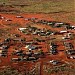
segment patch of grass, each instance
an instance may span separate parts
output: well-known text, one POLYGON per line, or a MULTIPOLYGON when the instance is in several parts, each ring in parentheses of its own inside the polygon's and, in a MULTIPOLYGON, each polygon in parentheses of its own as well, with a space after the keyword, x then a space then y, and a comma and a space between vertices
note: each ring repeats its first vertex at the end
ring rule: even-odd
POLYGON ((70 20, 74 22, 75 22, 75 17, 72 13, 72 15, 69 15, 68 18, 70 20))
MULTIPOLYGON (((45 74, 52 75, 50 74, 55 74, 56 75, 57 72, 57 74, 62 73, 65 75, 70 75, 75 74, 75 70, 74 72, 75 68, 73 68, 72 70, 71 65, 64 64, 64 65, 59 66, 55 66, 52 68, 51 69, 48 65, 48 68, 46 68, 45 72, 47 73, 45 74), (66 74, 64 74, 64 73, 65 73, 66 74)), ((47 67, 47 65, 45 66, 47 67)))
MULTIPOLYGON (((27 4, 30 6, 25 6, 23 7, 19 6, 18 9, 22 12, 36 12, 34 13, 39 12, 47 13, 54 12, 60 12, 64 11, 65 12, 69 12, 74 11, 74 0, 57 0, 59 1, 55 0, 48 0, 50 1, 43 0, 45 1, 39 0, 12 0, 14 1, 8 0, 0 0, 0 4, 3 3, 7 4, 11 4, 12 6, 16 4, 17 5, 23 4, 27 4)), ((16 7, 15 6, 15 8, 16 8, 16 7)))
POLYGON ((31 4, 32 5, 27 7, 21 8, 20 7, 21 11, 28 12, 42 12, 46 13, 55 12, 64 12, 62 11, 66 12, 70 12, 74 10, 74 1, 72 0, 71 1, 69 0, 65 1, 66 0, 61 1, 57 1, 59 2, 55 1, 54 2, 52 1, 41 2, 38 4, 35 3, 31 4))
MULTIPOLYGON (((4 10, 9 7, 6 7, 6 5, 10 5, 16 10, 18 11, 14 11, 14 10, 9 12, 13 13, 15 13, 13 12, 17 13, 21 12, 26 13, 24 12, 29 13, 42 13, 55 14, 51 16, 54 16, 52 18, 58 21, 61 21, 66 22, 64 21, 68 22, 69 20, 73 22, 75 22, 75 18, 74 14, 69 14, 69 16, 67 16, 64 14, 71 13, 75 12, 74 8, 75 10, 74 4, 74 0, 0 0, 0 4, 4 3, 6 4, 4 4, 5 8, 4 10), (27 5, 25 6, 20 6, 22 5, 27 5), (62 16, 61 14, 62 12, 62 16)), ((1 11, 5 13, 7 12, 5 11, 1 11)), ((8 10, 10 9, 7 9, 8 13, 9 11, 8 10)))

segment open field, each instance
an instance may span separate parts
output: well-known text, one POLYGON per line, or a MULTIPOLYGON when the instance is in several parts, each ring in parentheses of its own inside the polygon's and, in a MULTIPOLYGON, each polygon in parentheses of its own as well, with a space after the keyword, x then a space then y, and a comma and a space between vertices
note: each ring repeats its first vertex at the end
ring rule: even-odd
POLYGON ((3 0, 5 1, 1 0, 0 0, 0 4, 3 4, 5 6, 9 6, 10 5, 15 8, 18 7, 19 11, 26 12, 30 13, 28 12, 38 13, 58 13, 67 12, 65 13, 70 12, 74 12, 75 11, 74 8, 75 10, 74 5, 74 0, 47 0, 49 1, 45 0, 37 0, 39 1, 35 0, 37 1, 33 0, 25 0, 27 1, 23 0, 22 1, 20 0, 3 0))
POLYGON ((20 13, 40 13, 53 14, 52 17, 54 17, 56 21, 57 20, 61 20, 63 17, 63 21, 65 21, 66 17, 68 20, 72 20, 70 21, 75 22, 75 5, 74 7, 75 3, 74 0, 37 0, 39 1, 35 0, 37 1, 33 0, 0 0, 0 5, 4 5, 0 7, 0 9, 2 8, 2 11, 0 10, 2 13, 3 12, 9 12, 14 13, 14 12, 18 13, 22 12, 20 13))

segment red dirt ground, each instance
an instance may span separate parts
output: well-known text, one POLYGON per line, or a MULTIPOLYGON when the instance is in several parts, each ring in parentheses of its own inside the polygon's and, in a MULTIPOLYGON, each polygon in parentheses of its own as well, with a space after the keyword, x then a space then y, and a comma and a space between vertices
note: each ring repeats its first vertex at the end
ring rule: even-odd
MULTIPOLYGON (((0 14, 1 16, 6 17, 4 19, 0 19, 0 29, 2 29, 11 28, 10 32, 11 34, 15 34, 16 33, 21 34, 21 37, 26 37, 28 41, 29 40, 32 40, 34 36, 29 35, 25 35, 19 31, 18 30, 19 27, 25 27, 26 24, 30 22, 28 21, 23 20, 26 18, 30 18, 35 17, 39 19, 43 19, 53 21, 54 19, 49 17, 49 19, 47 14, 19 14, 21 15, 25 18, 16 18, 17 15, 11 14, 0 14), (13 26, 13 27, 7 24, 14 24, 17 23, 21 25, 17 26, 13 26), (6 22, 5 19, 10 19, 13 21, 6 22), (48 17, 45 17, 46 16, 48 17)), ((60 60, 64 62, 65 64, 65 61, 70 61, 71 59, 68 60, 64 52, 65 51, 65 47, 63 46, 63 42, 62 42, 58 40, 57 41, 58 46, 59 45, 57 49, 59 52, 57 55, 46 55, 46 58, 42 58, 37 61, 42 63, 41 64, 42 66, 44 62, 48 62, 50 60, 55 60, 53 59, 57 60, 60 60), (64 51, 61 51, 62 50, 64 51)), ((32 63, 22 62, 17 63, 13 63, 9 60, 13 57, 18 57, 16 56, 11 56, 12 51, 13 51, 12 47, 10 47, 8 51, 8 57, 0 57, 0 58, 2 61, 2 63, 0 63, 0 67, 4 66, 8 66, 9 65, 16 68, 17 69, 19 69, 19 67, 24 65, 25 64, 28 66, 26 67, 30 66, 29 67, 33 65, 30 65, 32 63)), ((40 29, 45 28, 55 31, 60 31, 64 29, 65 28, 53 28, 49 26, 44 25, 40 24, 42 25, 36 24, 38 25, 34 25, 38 28, 42 28, 40 29)), ((48 52, 49 45, 46 43, 41 43, 41 45, 43 48, 41 49, 45 52, 48 52)), ((72 40, 69 41, 72 42, 75 47, 74 41, 72 40)), ((75 33, 74 29, 73 31, 72 29, 71 31, 75 33)), ((68 23, 75 24, 71 22, 70 22, 68 23)), ((41 74, 42 75, 43 75, 42 71, 41 74)), ((64 17, 63 14, 62 17, 64 17)), ((32 26, 34 26, 33 24, 32 26)), ((3 37, 2 39, 4 39, 3 37)), ((32 64, 34 64, 33 62, 32 64)))

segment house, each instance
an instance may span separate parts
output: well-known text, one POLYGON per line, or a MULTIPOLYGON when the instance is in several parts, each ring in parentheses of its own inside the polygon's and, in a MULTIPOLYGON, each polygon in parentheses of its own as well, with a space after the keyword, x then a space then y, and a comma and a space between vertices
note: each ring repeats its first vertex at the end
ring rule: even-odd
POLYGON ((75 59, 75 56, 71 56, 68 58, 75 59))
POLYGON ((71 55, 75 54, 75 50, 66 50, 66 53, 70 55, 71 55))
POLYGON ((34 50, 39 48, 36 46, 28 45, 27 44, 25 48, 28 48, 30 50, 34 50))
POLYGON ((18 30, 22 31, 27 29, 29 28, 19 28, 18 30))
POLYGON ((49 35, 53 33, 52 31, 48 30, 46 31, 46 35, 49 35))
POLYGON ((37 60, 37 58, 35 57, 29 57, 28 59, 29 61, 33 60, 37 60))
POLYGON ((14 38, 13 41, 15 42, 16 41, 20 41, 21 43, 22 39, 20 38, 14 38))
POLYGON ((34 31, 38 29, 35 27, 29 27, 28 31, 29 30, 30 31, 34 31))
POLYGON ((51 49, 50 52, 51 54, 56 55, 58 53, 56 49, 51 49))
POLYGON ((47 25, 49 25, 53 27, 56 22, 54 21, 49 21, 48 20, 47 25))
POLYGON ((23 53, 23 51, 21 50, 15 50, 16 53, 23 53))
POLYGON ((23 20, 28 21, 32 20, 30 19, 32 18, 26 18, 23 20))
POLYGON ((22 61, 27 61, 28 59, 29 58, 26 57, 22 58, 22 61))
POLYGON ((39 52, 34 52, 34 55, 39 55, 39 52))
POLYGON ((54 46, 52 46, 50 50, 50 53, 53 54, 57 54, 58 52, 57 53, 57 48, 54 46))
POLYGON ((4 45, 3 44, 2 49, 8 49, 10 47, 6 45, 4 45))
POLYGON ((58 53, 57 49, 57 45, 53 42, 51 42, 50 49, 50 53, 54 55, 58 53))
POLYGON ((7 19, 4 21, 13 21, 11 19, 7 19))
POLYGON ((27 45, 26 44, 25 48, 29 48, 30 44, 29 46, 30 43, 26 43, 27 45))
POLYGON ((61 22, 58 22, 56 23, 55 24, 63 25, 65 23, 61 22))
POLYGON ((0 46, 4 45, 3 44, 3 43, 4 42, 0 43, 0 46))
POLYGON ((60 31, 60 33, 67 33, 69 31, 62 30, 64 31, 60 31))
POLYGON ((3 53, 7 53, 8 50, 7 49, 3 49, 2 52, 3 53))
POLYGON ((16 16, 16 18, 23 18, 23 16, 16 16))
POLYGON ((13 53, 16 54, 18 56, 25 56, 25 55, 22 50, 18 50, 15 52, 13 53))
POLYGON ((24 57, 25 55, 26 54, 20 52, 15 55, 20 56, 24 57))
POLYGON ((36 31, 31 34, 36 35, 38 34, 38 33, 36 31))
POLYGON ((65 47, 69 48, 70 49, 74 49, 74 48, 73 44, 68 42, 64 42, 65 47))
POLYGON ((70 26, 70 29, 75 29, 75 26, 70 26))
POLYGON ((11 61, 17 62, 15 61, 21 61, 21 59, 19 58, 11 58, 11 61))
POLYGON ((13 35, 16 37, 20 37, 22 35, 18 34, 13 35))
POLYGON ((4 38, 4 43, 8 43, 11 42, 12 39, 10 38, 6 38, 5 40, 4 38))
POLYGON ((58 22, 54 24, 54 27, 63 27, 61 26, 65 23, 59 22, 58 22))
POLYGON ((36 46, 32 46, 27 49, 32 50, 38 49, 38 47, 36 46))
POLYGON ((5 19, 5 17, 1 16, 0 19, 5 19))
POLYGON ((62 37, 63 40, 70 39, 69 37, 62 37))
POLYGON ((72 43, 69 43, 69 47, 70 49, 74 49, 74 47, 72 43))
POLYGON ((25 53, 27 57, 28 56, 32 56, 32 52, 29 51, 25 53))
POLYGON ((52 25, 53 23, 52 22, 48 22, 47 25, 52 25))
POLYGON ((72 33, 68 33, 66 34, 61 38, 64 39, 70 39, 74 36, 73 35, 72 33))
POLYGON ((47 24, 48 21, 46 20, 42 20, 42 24, 47 24))
POLYGON ((58 60, 53 60, 49 61, 51 64, 56 65, 60 63, 58 60))
POLYGON ((39 18, 32 17, 31 20, 34 21, 32 20, 37 20, 39 18))
POLYGON ((8 55, 6 54, 0 53, 0 56, 6 57, 8 55))

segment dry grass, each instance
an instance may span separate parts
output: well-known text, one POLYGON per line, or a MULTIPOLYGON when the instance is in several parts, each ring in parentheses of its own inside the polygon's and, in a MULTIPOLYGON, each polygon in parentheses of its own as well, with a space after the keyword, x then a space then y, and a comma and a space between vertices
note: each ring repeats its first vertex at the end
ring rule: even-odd
MULTIPOLYGON (((19 10, 20 12, 25 13, 42 13, 51 14, 50 17, 52 14, 52 18, 53 18, 58 21, 61 21, 59 20, 64 21, 66 20, 68 23, 69 20, 73 22, 75 22, 75 15, 74 17, 75 13, 74 15, 75 11, 75 1, 73 0, 0 0, 0 4, 6 3, 3 5, 12 5, 14 8, 19 10), (25 5, 26 6, 21 6, 21 5, 25 5)), ((11 12, 13 12, 12 10, 11 12)))

